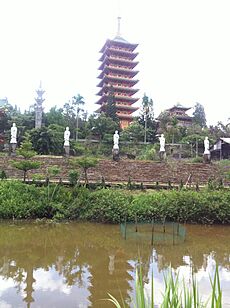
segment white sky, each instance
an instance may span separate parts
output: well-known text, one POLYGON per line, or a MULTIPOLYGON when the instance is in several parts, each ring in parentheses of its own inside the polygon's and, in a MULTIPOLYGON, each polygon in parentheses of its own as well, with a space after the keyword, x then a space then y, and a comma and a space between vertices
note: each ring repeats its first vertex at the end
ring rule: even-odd
POLYGON ((137 76, 140 81, 137 86, 140 90, 136 96, 142 98, 144 92, 153 99, 156 117, 163 110, 179 103, 188 107, 193 106, 197 101, 204 106, 209 125, 220 121, 226 123, 230 115, 230 0, 120 0, 120 6, 116 0, 0 0, 0 97, 7 97, 11 104, 16 104, 24 110, 34 103, 35 91, 41 79, 46 92, 44 106, 47 112, 54 104, 60 107, 74 95, 79 93, 85 98, 87 110, 91 113, 98 108, 94 103, 98 100, 97 93, 99 58, 99 51, 108 37, 113 39, 116 34, 118 13, 122 16, 121 27, 121 35, 131 43, 139 43, 138 49, 139 55, 137 59, 140 63, 137 68, 140 72, 137 76))

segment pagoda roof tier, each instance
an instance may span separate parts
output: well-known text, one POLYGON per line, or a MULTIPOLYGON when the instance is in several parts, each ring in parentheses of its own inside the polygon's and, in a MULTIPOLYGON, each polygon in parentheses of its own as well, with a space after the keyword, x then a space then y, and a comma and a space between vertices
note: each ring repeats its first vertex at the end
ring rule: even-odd
POLYGON ((132 120, 133 118, 132 114, 129 114, 119 113, 117 114, 118 118, 123 119, 127 119, 132 120))
POLYGON ((130 52, 124 51, 122 52, 121 50, 112 48, 108 48, 104 54, 100 57, 99 61, 103 61, 105 58, 106 57, 119 57, 129 60, 127 59, 133 60, 137 57, 138 53, 139 52, 130 52))
POLYGON ((121 110, 132 111, 133 112, 139 109, 139 107, 137 107, 126 105, 116 104, 116 106, 117 110, 121 110))
POLYGON ((106 48, 113 46, 115 46, 119 48, 126 49, 130 50, 131 51, 135 50, 138 45, 139 44, 132 44, 128 42, 121 37, 120 36, 116 36, 113 40, 109 39, 107 39, 104 45, 100 51, 100 52, 104 52, 106 48))
POLYGON ((111 73, 109 72, 116 74, 123 74, 125 76, 129 76, 133 77, 140 71, 134 71, 134 70, 122 67, 118 67, 107 65, 104 68, 104 69, 98 77, 99 78, 103 78, 104 74, 111 73))
MULTIPOLYGON (((128 103, 132 104, 138 101, 139 98, 135 98, 130 96, 114 95, 114 96, 116 103, 121 102, 119 103, 126 102, 130 102, 128 103)), ((108 96, 108 94, 104 94, 96 103, 97 104, 102 104, 103 102, 107 102, 109 94, 108 96)))
MULTIPOLYGON (((123 105, 117 104, 116 105, 117 112, 121 111, 121 110, 129 112, 130 114, 134 112, 139 109, 139 107, 135 107, 127 105, 123 105)), ((100 106, 95 112, 105 111, 106 109, 106 104, 104 104, 100 106)))
POLYGON ((186 111, 192 108, 190 107, 186 107, 179 105, 177 105, 172 107, 166 110, 168 111, 172 111, 181 110, 186 111))
POLYGON ((182 120, 183 122, 183 120, 188 121, 192 121, 193 119, 193 118, 187 115, 176 115, 176 119, 178 120, 182 120))
POLYGON ((125 84, 132 86, 136 84, 139 80, 135 80, 130 77, 128 78, 121 76, 116 76, 110 75, 104 74, 106 75, 99 77, 102 78, 102 79, 98 85, 97 86, 97 87, 101 87, 105 84, 103 83, 109 83, 114 84, 112 83, 117 82, 125 84))
MULTIPOLYGON (((132 95, 139 91, 139 89, 134 89, 130 87, 126 87, 122 86, 112 85, 115 92, 119 91, 119 92, 131 94, 129 93, 133 94, 132 95)), ((104 93, 108 91, 109 92, 111 88, 111 84, 104 84, 104 85, 101 90, 96 94, 102 96, 103 94, 104 93)))
POLYGON ((98 69, 101 70, 103 70, 106 64, 107 65, 112 64, 125 66, 131 68, 129 69, 133 69, 139 62, 133 62, 133 61, 129 59, 125 59, 120 57, 105 57, 103 62, 98 69))
MULTIPOLYGON (((135 111, 133 111, 129 113, 122 113, 122 111, 119 112, 119 111, 116 113, 119 119, 131 119, 133 118, 132 113, 135 111)), ((105 112, 105 106, 99 108, 94 112, 97 113, 105 112)))
POLYGON ((132 60, 136 58, 138 54, 139 53, 134 53, 127 50, 123 50, 116 48, 107 48, 105 52, 103 54, 99 60, 99 61, 103 61, 106 56, 116 56, 114 57, 118 56, 130 59, 132 59, 132 60))

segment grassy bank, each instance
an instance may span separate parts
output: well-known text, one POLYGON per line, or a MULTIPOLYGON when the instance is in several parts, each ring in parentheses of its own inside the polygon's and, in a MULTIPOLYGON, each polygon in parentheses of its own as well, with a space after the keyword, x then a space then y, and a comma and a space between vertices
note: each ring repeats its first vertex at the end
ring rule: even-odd
POLYGON ((154 191, 150 193, 143 192, 138 194, 127 193, 125 190, 101 189, 91 191, 84 187, 65 187, 59 184, 44 186, 29 185, 16 181, 0 181, 0 218, 5 219, 34 219, 38 218, 59 219, 78 219, 101 222, 112 223, 118 223, 125 220, 134 221, 136 216, 139 221, 164 220, 207 224, 218 223, 230 223, 230 191, 201 191, 199 192, 187 190, 175 191, 177 190, 161 191, 154 191))

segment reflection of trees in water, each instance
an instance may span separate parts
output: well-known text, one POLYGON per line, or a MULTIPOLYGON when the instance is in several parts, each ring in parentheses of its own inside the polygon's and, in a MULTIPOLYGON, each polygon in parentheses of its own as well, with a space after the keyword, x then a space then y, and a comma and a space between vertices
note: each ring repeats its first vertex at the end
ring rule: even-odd
MULTIPOLYGON (((29 304, 33 299, 34 271, 41 268, 47 270, 54 268, 59 274, 63 276, 67 285, 88 288, 90 295, 89 300, 94 303, 94 307, 108 307, 108 303, 98 302, 99 299, 107 297, 108 292, 120 298, 119 288, 124 299, 129 300, 129 296, 132 289, 131 283, 133 279, 132 274, 134 270, 132 265, 138 262, 140 255, 143 271, 144 282, 148 282, 149 265, 152 261, 152 248, 149 244, 126 241, 120 236, 119 226, 82 223, 59 224, 1 223, 0 228, 0 275, 6 278, 12 278, 17 286, 17 290, 21 292, 23 284, 26 284, 26 296, 24 300, 29 304)), ((230 228, 221 226, 215 227, 187 226, 187 238, 184 244, 173 246, 156 245, 154 256, 160 270, 170 265, 174 268, 184 265, 183 256, 189 256, 195 271, 207 265, 207 257, 212 251, 216 262, 230 270, 229 258, 230 244, 230 228)))
POLYGON ((186 225, 187 233, 186 241, 180 245, 172 246, 161 246, 159 245, 155 247, 157 253, 154 259, 157 261, 159 270, 167 267, 170 265, 175 269, 182 265, 185 265, 184 256, 189 256, 191 261, 194 272, 198 272, 198 270, 202 268, 206 269, 207 265, 207 257, 211 254, 213 258, 221 266, 230 271, 230 226, 200 226, 186 225))
MULTIPOLYGON (((23 223, 19 222, 14 224, 1 223, 0 228, 0 274, 6 278, 12 278, 16 284, 19 291, 22 290, 21 285, 26 284, 25 292, 26 296, 24 300, 29 304, 34 300, 32 296, 34 279, 33 274, 35 270, 42 268, 46 271, 53 268, 65 278, 65 283, 69 286, 88 287, 91 294, 90 297, 91 302, 107 297, 107 292, 111 292, 116 295, 120 288, 125 299, 129 299, 128 292, 132 289, 129 282, 133 279, 129 272, 134 269, 129 265, 128 260, 138 260, 138 248, 137 246, 121 240, 118 226, 69 223, 71 224, 37 224, 23 223), (85 273, 89 273, 89 281, 84 281, 85 273)), ((150 248, 143 253, 143 260, 148 263, 150 252, 150 248)), ((101 308, 104 303, 100 303, 101 308)))

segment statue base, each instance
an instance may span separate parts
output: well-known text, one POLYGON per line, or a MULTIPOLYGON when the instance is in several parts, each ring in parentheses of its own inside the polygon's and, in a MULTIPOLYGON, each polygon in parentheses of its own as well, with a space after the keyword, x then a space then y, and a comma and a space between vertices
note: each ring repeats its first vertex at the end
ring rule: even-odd
POLYGON ((16 151, 17 143, 12 143, 10 144, 11 156, 16 156, 16 151))
POLYGON ((112 149, 113 161, 119 161, 120 157, 119 159, 119 149, 113 149, 115 148, 112 149))
POLYGON ((164 151, 160 151, 159 153, 160 161, 164 161, 166 158, 166 152, 164 151))
POLYGON ((65 157, 69 157, 70 150, 70 146, 64 146, 65 154, 64 155, 65 157))
POLYGON ((203 154, 203 162, 206 163, 210 163, 211 161, 211 155, 209 154, 203 154))

